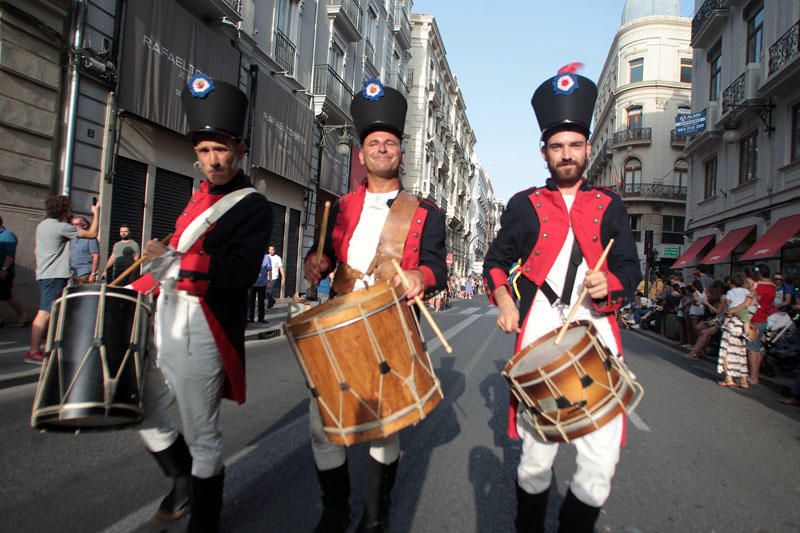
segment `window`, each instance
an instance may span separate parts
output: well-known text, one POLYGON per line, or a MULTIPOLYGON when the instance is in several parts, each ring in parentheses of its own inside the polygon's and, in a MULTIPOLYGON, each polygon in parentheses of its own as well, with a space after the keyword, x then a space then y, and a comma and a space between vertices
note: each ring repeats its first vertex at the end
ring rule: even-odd
POLYGON ((643 80, 643 58, 637 58, 629 62, 629 83, 639 82, 643 80))
POLYGON ((642 238, 642 215, 629 215, 630 221, 630 226, 634 236, 635 242, 641 242, 642 238))
POLYGON ((739 155, 740 162, 739 169, 739 184, 745 183, 756 178, 757 174, 758 146, 757 144, 758 128, 742 138, 739 143, 740 152, 739 155))
POLYGON ((704 167, 704 199, 710 198, 716 195, 717 161, 717 155, 706 161, 704 167))
POLYGON ((291 39, 292 37, 292 0, 277 0, 276 5, 276 26, 281 33, 291 39))
POLYGON ((333 70, 340 76, 344 75, 343 74, 344 60, 344 51, 336 42, 332 42, 329 50, 329 54, 328 63, 333 70))
POLYGON ((792 109, 792 136, 790 153, 792 162, 800 159, 800 103, 794 105, 792 109))
POLYGON ((763 4, 757 5, 746 14, 748 27, 747 32, 747 63, 755 63, 760 62, 763 49, 763 25, 764 17, 763 4))
POLYGON ((371 44, 375 43, 377 34, 378 17, 370 5, 368 12, 366 31, 366 40, 371 44))
POLYGON ((693 64, 691 58, 681 58, 680 63, 680 82, 685 83, 692 83, 692 68, 693 64))
POLYGON ((624 180, 625 192, 641 192, 639 190, 642 180, 642 165, 640 160, 636 158, 630 158, 625 162, 624 171, 624 180))
POLYGON ((686 160, 682 159, 678 159, 675 163, 674 167, 673 176, 673 182, 674 186, 679 187, 684 187, 687 183, 688 168, 688 164, 686 160))
POLYGON ((721 73, 722 65, 721 42, 718 42, 711 50, 708 55, 708 59, 710 75, 709 94, 709 101, 718 101, 721 90, 721 73))
POLYGON ((642 125, 642 108, 638 106, 636 107, 632 107, 627 110, 627 114, 628 128, 629 131, 641 129, 642 125))
POLYGON ((683 235, 685 223, 685 217, 681 216, 676 216, 664 215, 662 218, 662 227, 661 244, 683 244, 683 235))

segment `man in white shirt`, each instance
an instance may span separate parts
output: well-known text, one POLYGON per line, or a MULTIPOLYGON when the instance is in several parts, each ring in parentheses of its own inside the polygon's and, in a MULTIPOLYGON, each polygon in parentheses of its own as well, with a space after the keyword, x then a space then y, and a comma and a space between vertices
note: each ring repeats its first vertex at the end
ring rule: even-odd
POLYGON ((271 280, 267 285, 268 291, 267 289, 268 308, 272 308, 276 301, 273 295, 276 291, 280 298, 280 288, 285 278, 285 269, 281 257, 276 254, 275 246, 269 245, 268 252, 272 267, 271 280))

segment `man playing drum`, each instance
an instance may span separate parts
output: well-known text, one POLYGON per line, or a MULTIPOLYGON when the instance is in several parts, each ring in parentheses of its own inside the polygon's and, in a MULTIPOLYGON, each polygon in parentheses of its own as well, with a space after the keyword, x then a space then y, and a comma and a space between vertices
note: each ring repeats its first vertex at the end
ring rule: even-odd
MULTIPOLYGON (((373 79, 365 81, 363 90, 354 97, 350 109, 362 148, 358 158, 367 169, 367 178, 356 191, 342 197, 333 206, 327 229, 324 256, 319 259, 314 251, 307 256, 304 267, 306 279, 314 284, 336 268, 331 294, 341 295, 383 281, 389 281, 397 287, 401 282, 384 253, 387 242, 382 236, 391 222, 403 217, 398 212, 407 214, 402 234, 394 235, 396 250, 402 254, 400 263, 409 281, 405 295, 410 303, 426 290, 442 288, 446 282, 444 215, 436 206, 402 191, 399 170, 403 157, 402 140, 408 103, 401 93, 373 79)), ((344 531, 349 521, 349 499, 350 485, 345 448, 327 441, 316 403, 311 401, 312 448, 323 495, 323 512, 316 531, 344 531)), ((390 493, 394 483, 400 454, 399 433, 371 442, 365 508, 358 531, 386 531, 388 527, 390 493)))
MULTIPOLYGON (((591 152, 587 137, 598 90, 592 81, 575 73, 576 64, 571 64, 539 86, 531 99, 542 133, 540 150, 551 175, 545 186, 526 189, 511 198, 501 219, 501 229, 485 257, 484 282, 491 300, 500 310, 496 325, 506 333, 517 333, 516 352, 560 326, 585 286, 589 296, 578 309, 575 320, 590 320, 613 355, 621 356, 621 341, 614 313, 629 300, 641 277, 637 251, 627 212, 620 197, 607 189, 592 186, 582 178, 591 152), (522 260, 517 286, 520 296, 519 309, 508 292, 507 271, 518 259, 522 260), (615 240, 604 265, 596 271, 591 271, 611 239, 615 240)), ((608 497, 624 434, 624 416, 620 414, 598 429, 573 441, 577 452, 577 468, 559 515, 561 531, 592 531, 600 510, 608 497)), ((517 473, 517 531, 543 531, 553 464, 558 448, 558 443, 544 441, 512 396, 508 431, 509 437, 522 439, 522 451, 517 473)))
POLYGON ((181 99, 189 124, 188 135, 205 178, 175 223, 175 231, 168 246, 155 239, 147 242, 142 253, 151 260, 149 273, 131 284, 136 290, 147 291, 159 284, 155 322, 155 341, 158 366, 151 364, 145 387, 145 418, 139 435, 166 475, 173 478, 173 489, 162 501, 155 517, 162 524, 177 520, 191 507, 188 531, 217 531, 222 506, 224 473, 219 415, 222 396, 243 403, 245 399, 244 352, 245 313, 248 290, 257 277, 271 231, 272 213, 268 200, 254 189, 240 167, 247 148, 242 141, 248 102, 246 95, 236 87, 199 73, 190 79, 181 99), (176 401, 182 425, 183 437, 167 416, 167 409, 176 401))

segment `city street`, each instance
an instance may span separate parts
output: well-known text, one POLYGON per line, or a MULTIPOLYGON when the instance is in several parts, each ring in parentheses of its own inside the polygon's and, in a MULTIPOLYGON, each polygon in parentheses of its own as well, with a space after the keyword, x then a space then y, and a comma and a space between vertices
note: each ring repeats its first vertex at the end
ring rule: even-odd
MULTIPOLYGON (((622 333, 628 364, 645 388, 645 397, 628 425, 628 436, 609 499, 598 522, 597 531, 641 532, 692 531, 798 531, 800 527, 798 450, 800 446, 800 412, 776 402, 776 392, 763 385, 740 391, 721 388, 710 361, 685 361, 676 350, 637 333, 622 333)), ((391 531, 433 532, 512 531, 515 506, 515 470, 521 446, 505 436, 508 387, 499 372, 513 351, 513 338, 495 328, 496 312, 482 295, 470 301, 460 300, 434 317, 454 348, 452 356, 445 353, 437 339, 427 342, 446 397, 427 419, 400 434, 403 452, 393 496, 391 531)), ((133 431, 73 434, 39 433, 28 426, 35 385, 31 383, 0 389, 0 412, 3 482, 0 488, 0 531, 155 531, 149 520, 169 485, 133 431)), ((308 439, 308 392, 284 337, 248 342, 248 401, 242 408, 226 401, 222 415, 226 452, 224 531, 311 532, 322 507, 308 439)), ((574 450, 564 444, 556 463, 549 524, 554 529, 557 511, 574 468, 574 450)), ((349 451, 354 529, 362 507, 367 447, 359 444, 349 451)), ((170 530, 183 530, 184 521, 170 530)))

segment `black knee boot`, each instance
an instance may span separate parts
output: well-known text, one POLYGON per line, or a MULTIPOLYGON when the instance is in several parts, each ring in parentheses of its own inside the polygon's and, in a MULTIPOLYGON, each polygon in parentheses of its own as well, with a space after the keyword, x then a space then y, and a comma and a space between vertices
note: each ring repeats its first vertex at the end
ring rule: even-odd
POLYGON ((594 507, 582 502, 569 490, 560 510, 559 515, 559 533, 592 533, 601 508, 599 507, 594 507))
POLYGON ((517 516, 515 522, 516 531, 519 533, 544 533, 545 529, 545 522, 549 492, 549 488, 543 492, 538 494, 529 494, 517 484, 517 516))
POLYGON ((345 531, 349 523, 350 513, 349 501, 350 489, 350 484, 347 461, 339 467, 329 470, 316 470, 322 492, 323 510, 319 521, 314 530, 315 533, 337 533, 345 531))
POLYGON ((387 532, 388 528, 391 499, 391 491, 395 482, 396 475, 399 459, 389 465, 385 465, 377 461, 371 456, 369 457, 364 511, 357 532, 362 533, 370 533, 387 532))
POLYGON ((158 452, 150 452, 163 471, 165 475, 173 479, 173 488, 162 500, 154 518, 157 524, 165 525, 175 521, 182 517, 189 508, 189 500, 192 459, 188 448, 182 436, 179 434, 178 439, 165 450, 158 452))
POLYGON ((219 531, 220 518, 223 502, 224 469, 218 474, 210 478, 199 478, 192 476, 191 506, 192 510, 187 530, 190 533, 215 533, 219 531))

